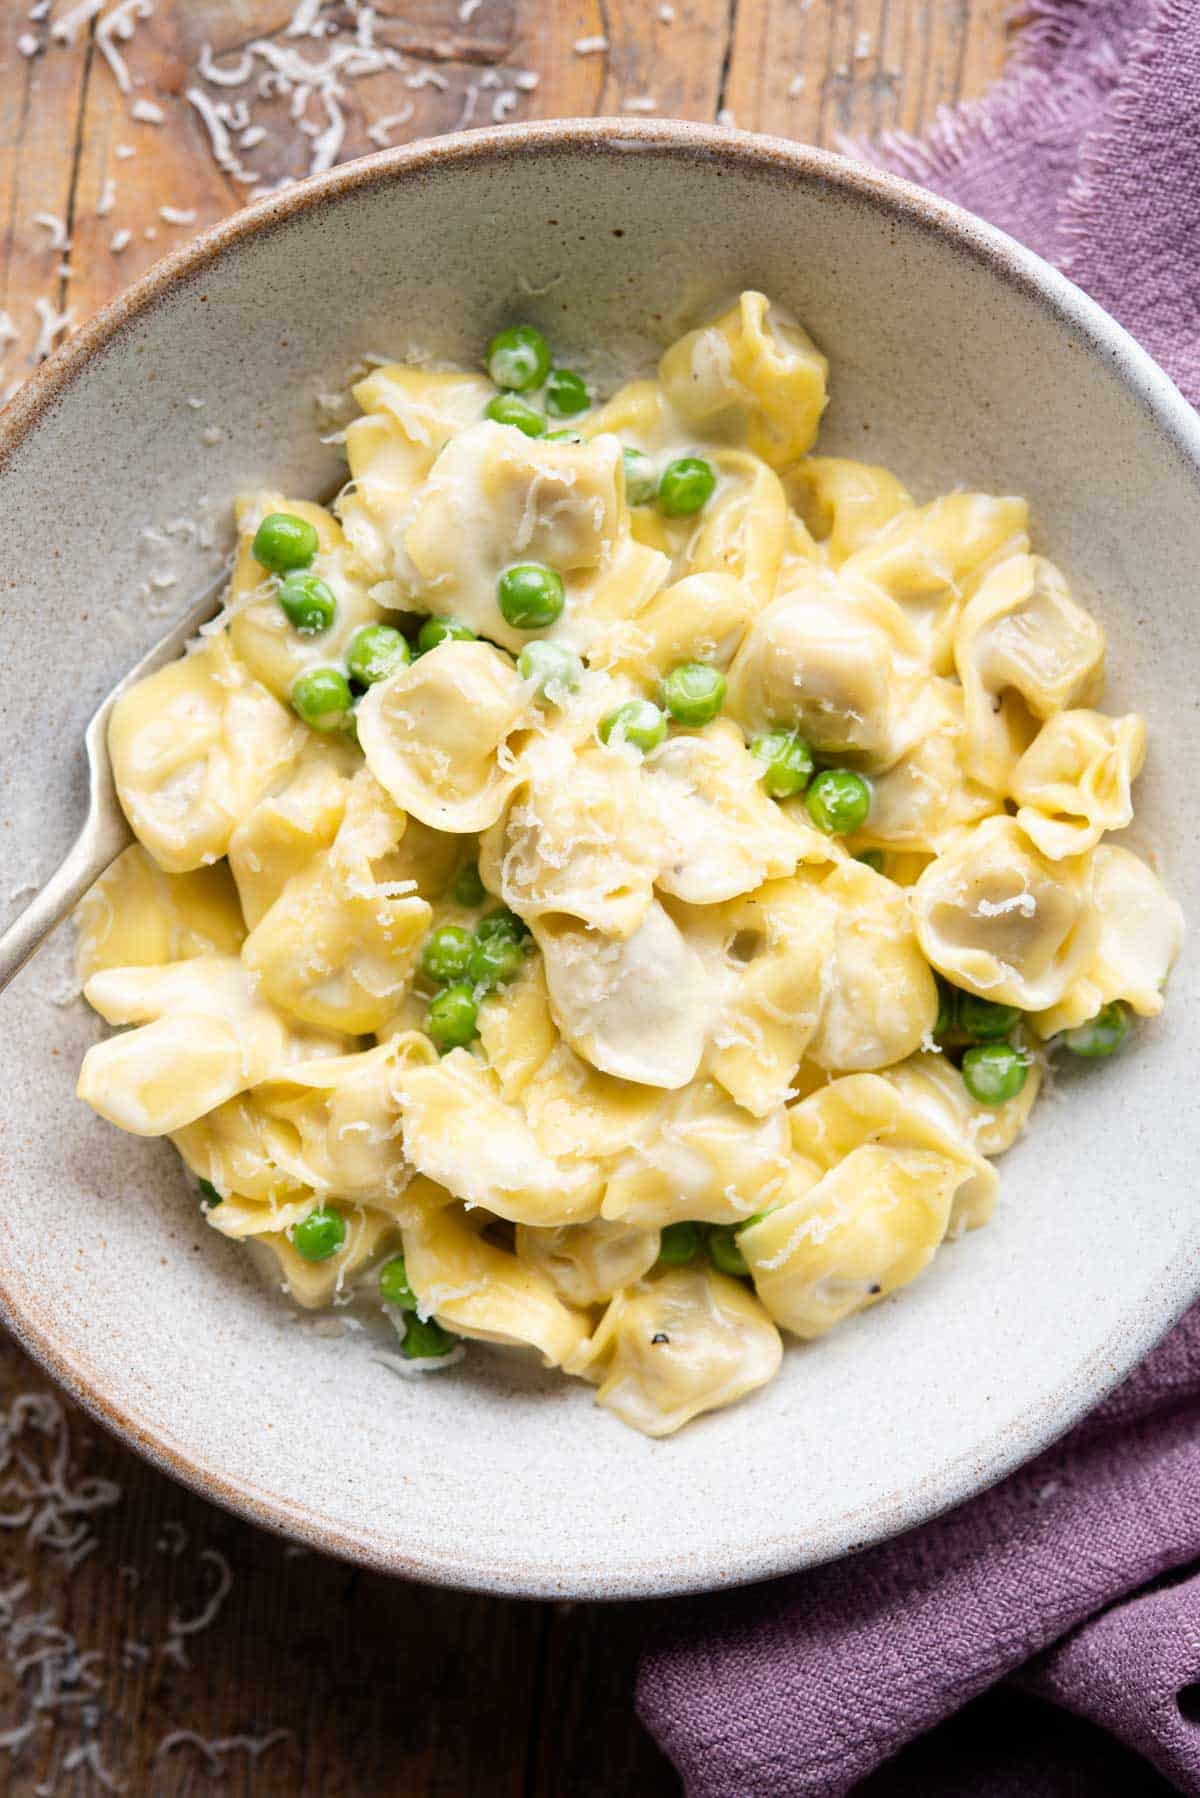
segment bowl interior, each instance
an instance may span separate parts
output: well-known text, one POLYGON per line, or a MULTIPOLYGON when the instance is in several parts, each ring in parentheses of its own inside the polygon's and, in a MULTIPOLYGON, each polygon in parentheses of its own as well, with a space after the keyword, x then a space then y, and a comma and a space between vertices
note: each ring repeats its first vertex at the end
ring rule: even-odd
MULTIPOLYGON (((1137 829, 1186 909, 1196 893, 1200 856, 1189 818, 1200 735, 1193 597, 1200 542, 1196 426, 1167 381, 1066 284, 961 215, 817 154, 704 131, 577 127, 492 133, 386 158, 267 207, 100 329, 17 408, 0 443, 5 549, 0 635, 6 904, 46 876, 82 818, 82 729, 92 705, 202 583, 228 540, 228 501, 246 484, 321 492, 337 474, 336 450, 317 441, 313 402, 363 352, 476 359, 486 334, 517 311, 609 381, 740 285, 760 286, 796 312, 831 358, 832 400, 821 446, 887 464, 923 498, 965 484, 1031 498, 1037 547, 1059 560, 1110 634, 1109 709, 1141 709, 1151 730, 1137 829)), ((910 1291, 812 1348, 793 1347, 767 1391, 662 1443, 644 1441, 593 1408, 589 1389, 482 1350, 439 1378, 402 1380, 354 1333, 333 1337, 260 1289, 237 1251, 201 1224, 170 1147, 121 1137, 73 1099, 77 1065, 95 1027, 72 990, 65 938, 34 962, 0 1002, 9 1058, 0 1104, 3 1303, 20 1334, 86 1400, 174 1470, 250 1514, 367 1561, 438 1580, 519 1592, 608 1595, 710 1586, 786 1570, 921 1520, 1037 1448, 1144 1352, 1197 1287, 1200 1210, 1185 1072, 1196 1065, 1196 961, 1184 953, 1163 1019, 1139 1032, 1135 1050, 1069 1081, 1002 1166, 1002 1203, 992 1227, 950 1248, 910 1291)))

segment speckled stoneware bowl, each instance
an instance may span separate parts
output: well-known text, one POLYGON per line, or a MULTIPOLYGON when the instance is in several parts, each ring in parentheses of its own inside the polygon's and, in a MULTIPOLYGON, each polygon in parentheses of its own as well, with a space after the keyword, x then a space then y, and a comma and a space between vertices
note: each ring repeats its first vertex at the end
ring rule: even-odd
MULTIPOLYGON (((419 346, 472 362, 497 322, 518 311, 574 354, 602 342, 639 356, 739 285, 761 286, 796 312, 831 358, 833 398, 821 444, 892 467, 923 497, 966 483, 1031 497, 1038 545, 1061 561, 1110 634, 1110 706, 1144 711, 1152 748, 1139 791, 1140 838, 1158 847, 1170 887, 1190 909, 1200 878, 1195 812, 1200 676, 1195 606, 1200 553, 1200 425, 1168 381, 1111 320, 1031 254, 919 190, 785 142, 696 127, 617 121, 483 131, 370 158, 252 208, 163 263, 54 358, 0 422, 3 904, 48 873, 82 817, 81 729, 95 701, 212 572, 189 522, 217 520, 224 545, 231 496, 261 479, 301 493, 325 490, 339 466, 313 430, 313 401, 359 353, 419 346)), ((1177 968, 1166 1013, 1124 1056, 1069 1081, 1002 1166, 1003 1200, 992 1227, 948 1249, 919 1284, 812 1348, 793 1347, 770 1388, 661 1442, 643 1440, 594 1407, 589 1388, 479 1349, 449 1374, 401 1381, 356 1336, 325 1336, 256 1284, 240 1251, 204 1227, 170 1146, 120 1136, 73 1099, 76 1068, 95 1027, 72 993, 68 944, 51 945, 0 1002, 8 1065, 0 1100, 3 1311, 20 1338, 90 1410, 159 1464, 218 1502, 324 1549, 418 1578, 511 1593, 592 1596, 672 1593, 777 1574, 875 1540, 970 1496, 1061 1431, 1143 1355, 1200 1288, 1196 958, 1177 968)))

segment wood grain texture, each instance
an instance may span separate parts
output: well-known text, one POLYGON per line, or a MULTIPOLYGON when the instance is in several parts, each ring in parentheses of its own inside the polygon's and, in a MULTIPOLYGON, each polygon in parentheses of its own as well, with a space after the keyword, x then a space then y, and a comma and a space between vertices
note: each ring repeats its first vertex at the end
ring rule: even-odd
MULTIPOLYGON (((591 1793, 661 1798, 679 1785, 631 1714, 636 1657, 654 1608, 527 1605, 414 1588, 294 1550, 180 1491, 64 1404, 74 1474, 116 1480, 123 1496, 95 1516, 96 1548, 73 1574, 24 1527, 0 1530, 0 1734, 30 1713, 36 1728, 16 1755, 0 1748, 0 1789, 16 1798, 94 1798, 107 1771, 129 1792, 167 1798, 217 1791, 239 1798, 477 1798, 590 1798, 591 1793), (206 1629, 179 1635, 218 1589, 223 1565, 233 1581, 206 1629), (62 1703, 28 1711, 53 1666, 62 1703), (78 1667, 54 1630, 65 1631, 91 1659, 78 1667), (212 1757, 179 1730, 225 1746, 212 1757)), ((479 0, 378 0, 372 43, 384 66, 344 82, 342 156, 498 117, 584 116, 628 110, 737 123, 835 147, 845 138, 927 127, 940 106, 980 93, 1003 64, 1011 0, 479 0)), ((287 119, 296 94, 257 92, 272 55, 297 51, 317 64, 354 29, 351 9, 327 2, 319 11, 342 28, 338 38, 288 39, 295 0, 107 0, 64 41, 60 30, 79 0, 56 0, 45 19, 28 20, 31 0, 0 7, 0 305, 17 333, 0 360, 0 390, 31 368, 43 315, 83 318, 190 233, 231 211, 256 187, 306 172, 328 117, 318 94, 308 96, 305 134, 287 119), (230 132, 242 178, 217 166, 195 93, 214 107, 246 96, 203 73, 235 70, 247 54, 254 68, 247 118, 230 132), (62 220, 72 248, 56 251, 38 213, 62 220), (99 35, 106 23, 130 89, 124 93, 99 35), (138 101, 161 109, 161 124, 132 116, 138 101), (128 40, 110 28, 114 11, 133 25, 128 40)), ((22 1392, 53 1390, 12 1344, 0 1344, 0 1410, 22 1392)), ((22 1450, 45 1472, 53 1444, 25 1431, 22 1450)), ((0 1473, 0 1523, 14 1512, 12 1494, 0 1473)))

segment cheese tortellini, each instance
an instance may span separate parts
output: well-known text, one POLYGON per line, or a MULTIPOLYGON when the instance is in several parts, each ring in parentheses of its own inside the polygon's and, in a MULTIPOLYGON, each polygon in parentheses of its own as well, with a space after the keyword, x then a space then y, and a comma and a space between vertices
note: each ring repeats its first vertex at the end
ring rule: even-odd
MULTIPOLYGON (((808 1343, 898 1291, 994 1214, 998 1157, 1025 1129, 1056 1047, 1096 1060, 1160 1011, 1183 920, 1151 862, 1123 842, 1147 745, 1142 718, 1101 711, 1106 635, 1035 545, 1025 500, 975 491, 916 496, 888 469, 812 452, 827 398, 827 361, 794 318, 751 290, 665 348, 656 371, 602 397, 527 324, 500 330, 476 371, 379 363, 352 387, 359 412, 342 434, 350 478, 325 506, 264 490, 237 503, 238 549, 225 608, 188 655, 133 687, 113 709, 109 741, 115 784, 136 840, 81 903, 77 965, 86 997, 113 1031, 85 1055, 77 1090, 101 1117, 137 1135, 170 1137, 198 1188, 204 1218, 305 1309, 344 1308, 418 1372, 453 1366, 466 1343, 489 1344, 589 1385, 615 1419, 654 1438, 756 1390, 779 1371, 785 1334, 808 1343)), ((966 1278, 971 1253, 957 1248, 944 1265, 966 1278)))

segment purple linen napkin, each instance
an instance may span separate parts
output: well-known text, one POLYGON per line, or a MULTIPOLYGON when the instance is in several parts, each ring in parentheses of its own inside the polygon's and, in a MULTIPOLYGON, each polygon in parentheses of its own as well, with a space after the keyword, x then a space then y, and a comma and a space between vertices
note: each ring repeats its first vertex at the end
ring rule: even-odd
MULTIPOLYGON (((982 1496, 940 1519, 851 1559, 776 1583, 671 1605, 642 1662, 637 1699, 641 1717, 681 1772, 690 1798, 835 1798, 865 1780, 864 1793, 1026 1798, 1200 1789, 1200 1306, 1195 1307, 1120 1389, 1053 1448, 982 1496), (935 1727, 1009 1675, 1007 1693, 971 1708, 978 1728, 935 1727), (1124 1746, 1097 1757, 1094 1728, 1069 1722, 1065 1713, 1111 1732, 1124 1746)), ((890 138, 875 159, 961 203, 1030 244, 1094 296, 1146 346, 1194 403, 1200 400, 1200 0, 1037 0, 1011 69, 983 101, 942 116, 927 142, 890 138)))

